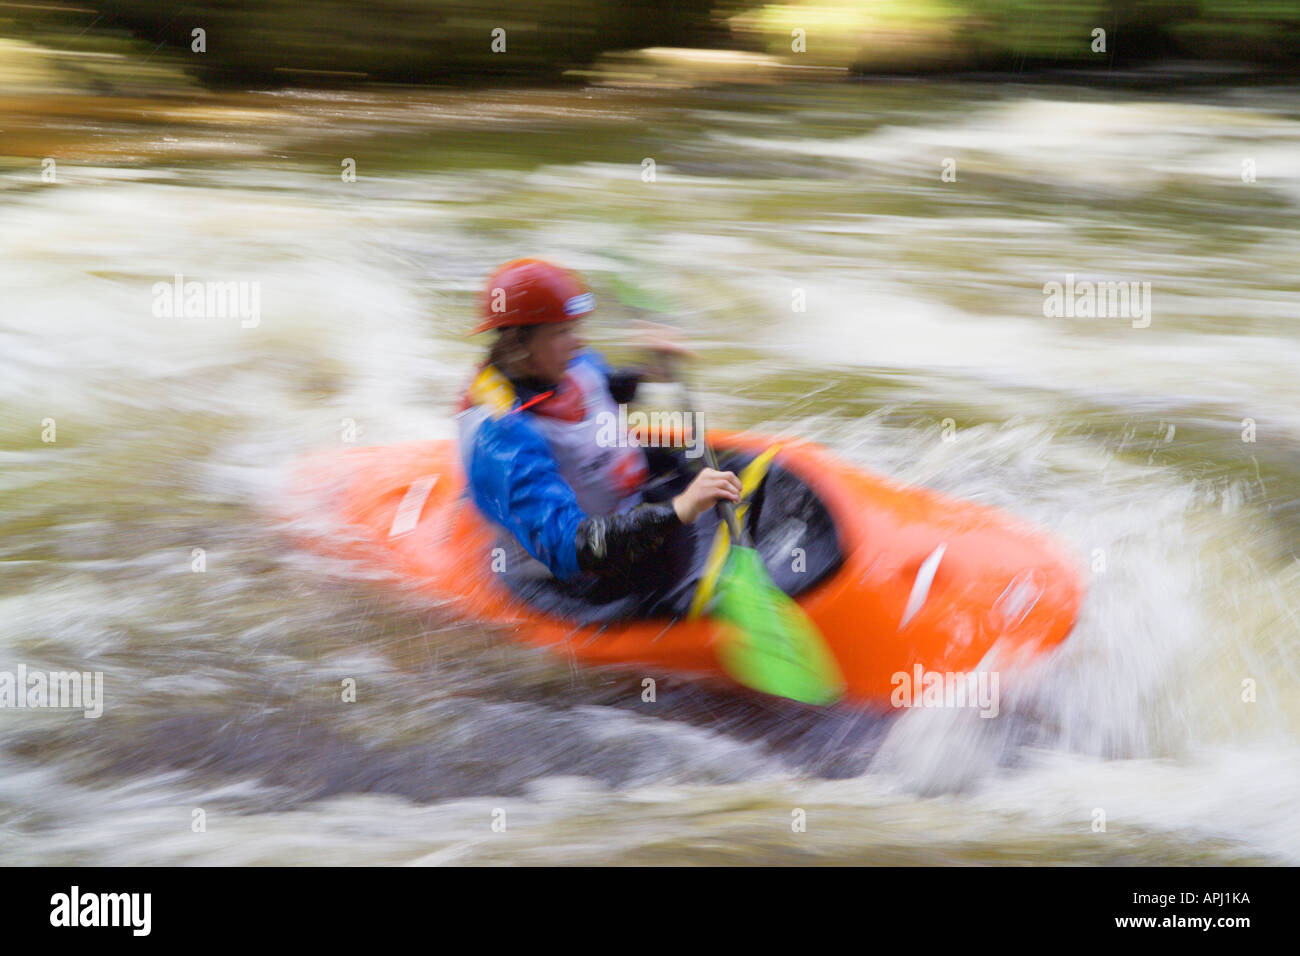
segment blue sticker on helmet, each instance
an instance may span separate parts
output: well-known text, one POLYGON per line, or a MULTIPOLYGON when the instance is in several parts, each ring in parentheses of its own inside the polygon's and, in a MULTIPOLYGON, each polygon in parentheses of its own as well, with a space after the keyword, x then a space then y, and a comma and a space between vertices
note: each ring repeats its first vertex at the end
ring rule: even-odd
POLYGON ((589 292, 572 297, 564 302, 564 310, 567 315, 577 315, 589 312, 594 310, 594 295, 589 292))

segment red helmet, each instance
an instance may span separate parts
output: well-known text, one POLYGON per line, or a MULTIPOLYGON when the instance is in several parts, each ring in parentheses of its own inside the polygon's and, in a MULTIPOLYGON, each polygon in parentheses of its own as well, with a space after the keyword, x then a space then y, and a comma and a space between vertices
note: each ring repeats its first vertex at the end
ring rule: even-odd
POLYGON ((475 333, 492 329, 567 321, 594 311, 594 296, 574 273, 542 260, 521 257, 502 265, 489 278, 481 302, 484 321, 475 329, 475 333))

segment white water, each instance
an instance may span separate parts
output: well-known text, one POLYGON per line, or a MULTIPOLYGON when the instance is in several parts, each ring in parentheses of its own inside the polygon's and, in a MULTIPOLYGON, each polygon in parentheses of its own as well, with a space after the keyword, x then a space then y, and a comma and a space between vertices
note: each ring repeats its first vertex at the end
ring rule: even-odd
MULTIPOLYGON (((0 351, 2 355, 0 665, 105 670, 109 702, 100 722, 56 712, 0 711, 0 858, 6 862, 195 863, 846 861, 1220 862, 1300 860, 1296 634, 1300 571, 1293 550, 1300 436, 1295 233, 1274 214, 1233 212, 1239 189, 1263 192, 1294 217, 1298 123, 1262 101, 1068 103, 1014 90, 952 116, 904 112, 869 125, 842 92, 829 107, 809 92, 806 112, 842 116, 843 135, 812 141, 794 114, 755 136, 754 117, 710 107, 704 133, 659 129, 660 181, 641 184, 638 166, 585 155, 518 176, 500 170, 392 172, 344 188, 334 176, 264 159, 243 165, 131 171, 63 167, 60 185, 0 192, 0 351), (582 670, 492 637, 293 549, 271 520, 288 465, 304 451, 339 442, 346 419, 363 445, 450 435, 449 409, 480 346, 464 336, 477 283, 501 259, 538 250, 587 272, 600 290, 610 274, 669 295, 710 364, 697 389, 715 424, 791 431, 826 443, 869 468, 1011 510, 1062 537, 1087 567, 1103 555, 1076 632, 1056 656, 1003 692, 1002 718, 916 709, 875 727, 867 718, 787 719, 727 694, 675 684, 655 708, 638 704, 639 679, 582 670), (1066 273, 1153 281, 1157 305, 1152 327, 1042 317, 1042 283, 1066 273), (151 286, 174 275, 261 283, 262 320, 154 318, 151 286), (341 677, 357 678, 364 694, 351 711, 336 702, 341 677), (1233 182, 1243 148, 1258 161, 1260 183, 1233 182), (938 160, 959 154, 958 184, 938 183, 938 160), (808 312, 790 312, 791 289, 806 289, 808 312), (808 811, 808 832, 790 832, 793 808, 808 811), (1253 448, 1239 438, 1245 417, 1258 422, 1253 448), (56 419, 58 442, 40 441, 44 418, 56 419), (207 833, 191 832, 193 809, 208 812, 207 833), (490 830, 492 809, 507 810, 506 833, 490 830), (206 549, 207 571, 191 571, 193 547, 206 549), (873 213, 903 193, 915 206, 873 213)), ((613 345, 618 314, 608 296, 592 337, 613 345)))

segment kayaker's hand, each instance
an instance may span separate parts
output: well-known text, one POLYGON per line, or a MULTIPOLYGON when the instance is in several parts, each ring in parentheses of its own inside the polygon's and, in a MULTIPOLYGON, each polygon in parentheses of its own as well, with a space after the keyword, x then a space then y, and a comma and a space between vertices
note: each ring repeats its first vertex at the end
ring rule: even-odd
POLYGON ((673 507, 682 524, 692 524, 701 514, 720 500, 724 499, 735 503, 739 502, 742 486, 741 481, 734 473, 720 471, 705 467, 684 491, 672 500, 673 507))
POLYGON ((648 353, 648 358, 643 368, 643 380, 654 382, 672 382, 678 380, 678 367, 684 360, 695 357, 694 353, 683 344, 682 332, 670 326, 638 320, 633 326, 633 335, 638 344, 648 353))

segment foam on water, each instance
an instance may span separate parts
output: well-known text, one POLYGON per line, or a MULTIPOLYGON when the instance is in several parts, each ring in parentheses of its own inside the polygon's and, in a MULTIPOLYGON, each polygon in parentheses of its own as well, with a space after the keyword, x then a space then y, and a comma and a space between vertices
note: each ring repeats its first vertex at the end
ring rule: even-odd
MULTIPOLYGON (((1203 180, 1246 140, 1279 203, 1295 201, 1283 175, 1297 124, 1257 106, 1050 102, 1016 92, 953 120, 911 117, 817 141, 773 118, 767 137, 692 131, 663 157, 653 202, 632 170, 583 157, 520 176, 497 170, 384 174, 350 191, 294 168, 160 170, 150 177, 70 175, 56 188, 0 193, 0 287, 4 287, 0 539, 0 665, 103 668, 111 707, 100 722, 41 712, 0 728, 0 851, 6 862, 203 863, 593 861, 979 860, 1178 861, 1300 860, 1300 828, 1286 802, 1299 786, 1296 640, 1300 571, 1270 521, 1298 474, 1277 464, 1267 483, 1231 470, 1241 450, 1206 438, 1182 459, 1168 460, 1161 425, 1233 436, 1244 416, 1259 420, 1260 450, 1283 462, 1300 433, 1293 290, 1279 269, 1296 258, 1295 236, 1269 223, 1249 245, 1205 227, 1206 248, 1172 246, 1160 213, 1128 219, 1078 196, 1146 197, 1203 180), (1079 626, 1057 655, 1002 687, 1001 719, 919 708, 880 723, 789 716, 691 685, 666 688, 660 710, 635 710, 639 684, 525 650, 291 547, 272 519, 292 463, 307 450, 341 444, 350 421, 359 445, 451 436, 450 408, 480 347, 464 338, 477 280, 501 259, 540 248, 603 281, 610 271, 673 297, 709 361, 697 394, 715 423, 793 432, 820 440, 867 468, 1009 510, 1060 537, 1089 575, 1079 626), (1151 278, 1158 288, 1152 328, 1043 318, 1041 284, 1069 272, 1151 278), (151 287, 174 275, 261 283, 262 322, 154 317, 151 287), (718 171, 733 160, 761 164, 772 153, 859 167, 864 190, 882 201, 900 188, 882 169, 901 168, 916 211, 845 209, 845 178, 777 173, 763 181, 718 171), (934 205, 943 150, 962 151, 965 211, 934 205), (1006 216, 1006 178, 1044 181, 1044 207, 1006 216), (354 711, 337 710, 339 680, 352 676, 365 691, 354 711), (790 833, 793 807, 809 811, 808 834, 790 833), (506 835, 487 828, 498 805, 510 814, 506 835), (808 290, 808 313, 791 312, 791 288, 808 290), (58 443, 39 442, 44 417, 58 421, 58 443), (786 377, 816 383, 788 402, 786 377), (189 828, 197 807, 210 812, 206 835, 189 828), (956 441, 943 441, 939 421, 957 420, 956 441), (1106 811, 1105 836, 1090 828, 1095 808, 1106 811), (1256 681, 1257 701, 1242 702, 1242 680, 1256 681), (208 556, 203 575, 190 567, 194 547, 208 556), (790 206, 768 211, 761 203, 785 192, 790 206)), ((597 342, 616 339, 611 320, 596 321, 597 342)))

